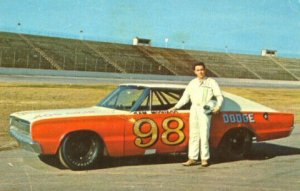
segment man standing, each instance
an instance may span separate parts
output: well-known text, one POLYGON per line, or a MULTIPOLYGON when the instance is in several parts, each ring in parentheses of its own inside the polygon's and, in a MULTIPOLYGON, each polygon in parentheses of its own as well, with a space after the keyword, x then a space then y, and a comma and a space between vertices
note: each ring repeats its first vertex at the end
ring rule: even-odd
POLYGON ((182 96, 176 105, 170 109, 168 109, 172 111, 180 108, 190 101, 192 104, 190 110, 189 125, 190 123, 189 139, 189 143, 188 156, 189 160, 182 165, 189 166, 197 164, 199 153, 199 142, 201 142, 201 166, 205 167, 209 166, 208 161, 210 157, 209 148, 209 138, 210 130, 211 114, 206 112, 206 108, 205 106, 214 96, 217 100, 217 104, 212 108, 212 113, 217 114, 220 110, 221 106, 223 102, 223 98, 222 93, 218 84, 214 79, 206 77, 206 69, 204 63, 200 62, 193 65, 194 72, 197 77, 190 81, 184 92, 182 96))

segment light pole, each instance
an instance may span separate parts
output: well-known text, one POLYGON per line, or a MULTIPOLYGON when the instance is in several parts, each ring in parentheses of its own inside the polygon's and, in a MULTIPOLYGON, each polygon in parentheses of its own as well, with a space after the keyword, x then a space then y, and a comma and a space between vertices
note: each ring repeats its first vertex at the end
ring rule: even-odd
POLYGON ((19 21, 17 24, 18 32, 21 33, 21 23, 19 21))
POLYGON ((85 31, 81 30, 80 31, 80 40, 84 40, 83 36, 83 32, 85 31))
POLYGON ((169 47, 168 46, 168 43, 169 39, 167 38, 165 38, 165 48, 169 47))

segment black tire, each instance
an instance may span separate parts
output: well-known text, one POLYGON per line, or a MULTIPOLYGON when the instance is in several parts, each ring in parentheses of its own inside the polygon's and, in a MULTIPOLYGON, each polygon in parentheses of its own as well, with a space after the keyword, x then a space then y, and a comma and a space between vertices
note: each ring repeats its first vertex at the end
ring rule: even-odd
POLYGON ((58 168, 62 168, 62 166, 57 156, 58 155, 45 155, 41 154, 38 156, 41 161, 49 165, 54 166, 58 168))
POLYGON ((102 150, 102 145, 100 140, 98 136, 95 134, 87 132, 78 132, 76 133, 72 133, 66 136, 63 140, 59 149, 59 153, 58 154, 60 162, 67 168, 69 168, 73 170, 80 170, 89 169, 95 166, 95 165, 98 161, 100 157, 100 154, 102 150))
POLYGON ((252 133, 248 130, 244 128, 240 128, 238 129, 232 130, 224 135, 224 136, 218 149, 220 155, 222 159, 227 160, 239 160, 245 158, 250 152, 252 144, 252 133))

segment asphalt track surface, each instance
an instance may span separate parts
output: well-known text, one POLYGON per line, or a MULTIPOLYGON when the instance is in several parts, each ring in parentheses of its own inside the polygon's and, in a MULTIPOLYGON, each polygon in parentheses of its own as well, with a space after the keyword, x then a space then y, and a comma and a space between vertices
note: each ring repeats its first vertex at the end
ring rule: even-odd
POLYGON ((300 187, 300 126, 298 125, 290 136, 286 138, 266 142, 254 143, 251 155, 249 159, 228 162, 220 161, 216 158, 213 159, 211 166, 204 168, 198 165, 190 167, 185 167, 180 164, 186 160, 186 155, 180 156, 154 156, 122 158, 111 158, 103 160, 103 164, 94 169, 86 171, 73 171, 63 168, 55 161, 47 159, 40 160, 36 154, 18 149, 9 150, 0 152, 0 170, 1 174, 0 183, 0 191, 7 191, 11 190, 18 191, 49 191, 70 190, 74 191, 81 190, 90 191, 95 190, 131 190, 138 191, 159 190, 163 191, 168 190, 172 191, 177 190, 183 191, 190 190, 254 190, 290 190, 299 191, 300 187))
POLYGON ((144 79, 146 80, 138 79, 134 79, 126 78, 128 79, 120 78, 105 78, 83 77, 77 77, 55 76, 41 76, 19 75, 0 75, 0 82, 17 83, 37 83, 58 84, 71 84, 84 85, 105 84, 111 84, 132 83, 166 83, 164 84, 175 83, 185 84, 188 82, 184 81, 176 81, 158 80, 154 80, 144 79))
MULTIPOLYGON (((58 162, 52 158, 39 158, 36 154, 19 149, 6 150, 0 152, 0 170, 1 174, 0 183, 0 191, 26 191, 39 190, 49 191, 70 190, 74 191, 81 190, 135 190, 139 191, 144 190, 179 190, 183 191, 188 190, 278 190, 300 190, 300 125, 297 125, 292 134, 286 138, 260 143, 254 143, 251 155, 249 159, 227 162, 221 161, 216 157, 211 160, 212 165, 207 168, 201 168, 199 165, 190 167, 184 167, 180 164, 186 160, 187 155, 172 156, 174 155, 120 158, 108 158, 103 160, 103 163, 94 169, 86 171, 73 171, 63 168, 58 162)), ((111 84, 144 82, 135 79, 113 79, 95 78, 75 77, 41 76, 0 75, 0 82, 41 83, 70 84, 96 84, 100 83, 111 84)), ((161 83, 175 83, 167 81, 159 81, 161 83)), ((157 81, 144 81, 153 84, 157 81)), ((240 86, 236 84, 232 86, 240 86)))
MULTIPOLYGON (((79 84, 83 85, 106 84, 110 84, 133 83, 144 83, 175 84, 187 84, 191 79, 182 80, 178 79, 168 80, 158 79, 154 80, 145 78, 146 79, 128 78, 111 78, 89 77, 81 77, 59 76, 50 76, 28 75, 6 75, 0 74, 0 82, 11 83, 33 83, 68 84, 79 84)), ((300 89, 300 81, 288 81, 266 80, 259 80, 241 79, 219 78, 215 78, 221 86, 240 87, 247 87, 270 88, 295 88, 300 89)))

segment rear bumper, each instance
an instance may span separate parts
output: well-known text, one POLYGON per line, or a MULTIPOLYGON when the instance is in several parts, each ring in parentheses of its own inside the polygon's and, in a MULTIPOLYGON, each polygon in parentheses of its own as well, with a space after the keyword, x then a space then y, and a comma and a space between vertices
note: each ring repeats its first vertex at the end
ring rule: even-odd
POLYGON ((14 137, 18 142, 21 148, 23 148, 25 150, 33 152, 40 154, 42 153, 42 150, 40 144, 36 142, 32 141, 31 137, 27 135, 23 132, 12 126, 10 128, 10 135, 14 137))
POLYGON ((295 126, 294 124, 291 128, 290 134, 291 134, 295 127, 295 126))

